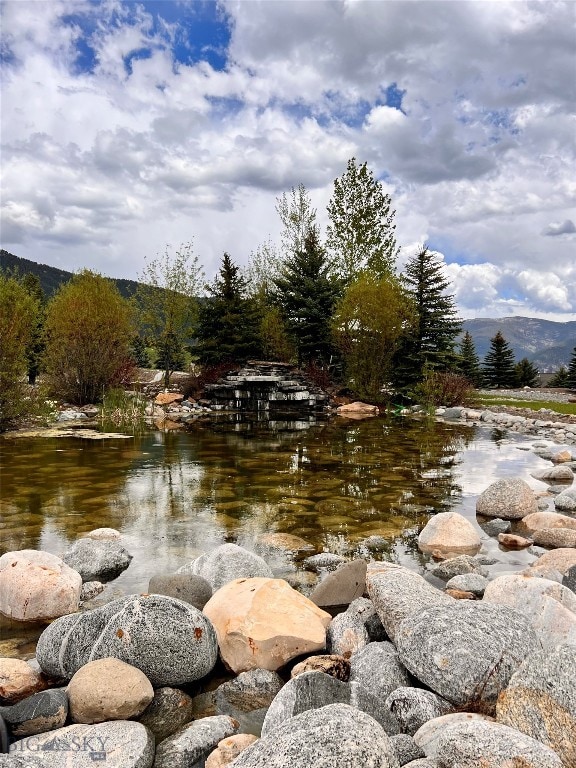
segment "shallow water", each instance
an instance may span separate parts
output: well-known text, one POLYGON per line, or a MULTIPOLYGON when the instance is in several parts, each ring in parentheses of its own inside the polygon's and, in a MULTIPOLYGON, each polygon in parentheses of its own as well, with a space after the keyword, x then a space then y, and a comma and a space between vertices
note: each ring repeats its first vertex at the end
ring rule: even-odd
MULTIPOLYGON (((424 573, 428 560, 416 548, 417 533, 434 512, 456 510, 475 522, 475 499, 493 480, 505 476, 523 476, 536 491, 546 488, 529 473, 548 464, 525 448, 531 443, 522 438, 502 440, 502 434, 461 424, 401 418, 376 418, 359 421, 335 419, 300 430, 270 430, 260 424, 220 419, 196 423, 186 431, 152 432, 126 439, 93 441, 76 438, 0 439, 2 498, 0 509, 0 552, 29 548, 62 554, 79 535, 97 527, 116 527, 134 558, 129 568, 107 587, 100 600, 127 593, 146 591, 151 575, 171 571, 226 541, 258 550, 258 535, 276 532, 303 537, 313 549, 296 554, 265 551, 277 575, 291 577, 305 592, 315 578, 302 572, 301 560, 313 552, 327 550, 366 556, 361 540, 374 534, 386 537, 388 544, 376 558, 394 559, 424 573)), ((25 640, 37 637, 37 630, 2 620, 0 628, 4 642, 0 655, 33 655, 25 640)), ((522 567, 535 558, 529 552, 508 553, 505 568, 522 567)), ((484 552, 493 553, 499 546, 481 531, 484 552)))

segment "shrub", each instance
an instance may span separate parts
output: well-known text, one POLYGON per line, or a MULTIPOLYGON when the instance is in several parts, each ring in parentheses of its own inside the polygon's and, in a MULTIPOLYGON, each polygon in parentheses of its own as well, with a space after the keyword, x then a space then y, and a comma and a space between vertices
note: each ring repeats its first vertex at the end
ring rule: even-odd
POLYGON ((424 378, 414 388, 411 393, 411 397, 418 403, 427 408, 442 406, 451 407, 461 405, 471 405, 474 401, 474 387, 468 379, 458 374, 447 372, 439 372, 427 370, 424 374, 424 378))

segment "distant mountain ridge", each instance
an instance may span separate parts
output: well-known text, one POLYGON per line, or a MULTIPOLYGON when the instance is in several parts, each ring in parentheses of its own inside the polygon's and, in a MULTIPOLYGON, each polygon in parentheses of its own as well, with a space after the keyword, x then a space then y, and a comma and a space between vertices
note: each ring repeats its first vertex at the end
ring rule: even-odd
MULTIPOLYGON (((3 249, 0 252, 0 269, 7 271, 16 271, 20 276, 30 272, 38 277, 42 288, 47 298, 51 298, 61 285, 67 282, 73 277, 74 273, 34 262, 14 255, 3 249)), ((139 283, 131 280, 110 278, 116 285, 121 295, 126 298, 133 296, 137 289, 139 283)))
MULTIPOLYGON (((463 321, 463 331, 469 331, 474 341, 478 356, 482 360, 490 348, 490 340, 500 330, 514 352, 517 361, 525 357, 535 364, 542 373, 557 370, 560 366, 569 364, 572 351, 576 345, 576 321, 560 322, 517 316, 500 318, 477 318, 463 321)), ((38 276, 43 290, 49 299, 59 287, 73 277, 73 273, 18 257, 4 250, 0 250, 0 268, 4 270, 17 270, 19 274, 23 275, 29 272, 38 276)), ((139 284, 135 281, 111 278, 123 296, 129 299, 136 291, 139 284)))
POLYGON ((561 365, 568 366, 572 352, 576 344, 576 321, 559 322, 535 318, 515 316, 500 318, 477 318, 463 321, 463 331, 467 331, 472 335, 478 356, 483 359, 490 348, 490 340, 500 331, 514 352, 517 361, 526 358, 535 364, 542 373, 556 371, 561 365))

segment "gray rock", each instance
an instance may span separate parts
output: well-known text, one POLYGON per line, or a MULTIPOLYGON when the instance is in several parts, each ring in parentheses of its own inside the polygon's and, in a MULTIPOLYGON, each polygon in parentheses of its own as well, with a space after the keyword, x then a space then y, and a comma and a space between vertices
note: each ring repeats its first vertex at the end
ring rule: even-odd
POLYGON ((323 552, 306 558, 303 562, 303 566, 308 569, 317 572, 323 570, 335 570, 342 564, 346 562, 346 560, 343 556, 327 552, 323 552))
POLYGON ((566 587, 575 593, 576 593, 576 565, 569 568, 564 575, 562 579, 562 585, 566 587))
POLYGON ((206 758, 217 746, 220 741, 238 732, 237 725, 233 719, 227 716, 204 717, 185 726, 161 742, 157 749, 153 768, 200 768, 204 766, 206 758))
POLYGON ((262 669, 255 669, 241 673, 235 678, 219 686, 216 692, 216 712, 220 715, 228 715, 234 718, 239 724, 239 732, 259 736, 261 732, 263 721, 270 705, 285 683, 276 672, 262 669))
POLYGON ((262 736, 266 736, 287 720, 311 709, 319 709, 329 704, 340 703, 350 705, 370 715, 390 735, 398 733, 400 729, 396 720, 382 702, 357 683, 345 683, 321 672, 312 671, 297 676, 286 683, 269 707, 262 728, 262 736))
POLYGON ((350 681, 358 683, 375 696, 383 700, 394 690, 402 686, 410 686, 412 681, 408 672, 401 662, 394 646, 388 642, 372 642, 352 656, 350 664, 350 681))
POLYGON ((574 738, 576 731, 576 645, 563 645, 551 652, 542 651, 528 657, 512 677, 506 689, 500 695, 497 705, 497 720, 502 723, 515 729, 548 746, 556 752, 565 766, 576 766, 576 742, 574 738))
POLYGON ((174 574, 156 575, 149 580, 148 592, 152 594, 159 594, 182 600, 192 605, 200 611, 212 596, 212 588, 208 581, 202 577, 191 573, 172 573, 174 574))
MULTIPOLYGON (((555 466, 549 469, 532 473, 532 476, 539 480, 543 481, 549 484, 557 484, 572 483, 574 479, 574 473, 570 467, 561 465, 559 466, 555 466)), ((562 488, 562 492, 566 489, 562 488)))
POLYGON ((436 743, 436 752, 433 756, 427 753, 427 757, 435 757, 443 768, 472 768, 478 766, 485 768, 503 768, 503 766, 522 766, 522 768, 562 768, 562 764, 558 755, 550 749, 537 741, 501 724, 487 721, 471 721, 447 726, 440 734, 436 743))
POLYGON ((426 757, 417 759, 405 764, 405 768, 441 768, 436 760, 431 759, 426 757))
POLYGON ((450 579, 446 584, 446 589, 455 589, 470 592, 478 597, 482 597, 489 582, 485 577, 475 573, 469 573, 456 576, 450 579))
POLYGON ((44 630, 37 643, 37 659, 43 671, 52 676, 70 679, 80 667, 92 660, 110 657, 117 658, 140 669, 155 686, 178 685, 200 679, 209 673, 216 663, 218 650, 216 634, 210 621, 193 606, 176 599, 159 595, 141 596, 133 595, 114 601, 102 607, 85 613, 62 617, 55 621, 44 630))
POLYGON ((45 764, 41 759, 30 754, 24 755, 14 755, 0 754, 0 768, 42 768, 45 764))
POLYGON ((453 599, 447 596, 424 580, 421 576, 401 566, 385 563, 384 570, 368 574, 367 581, 367 587, 368 593, 381 620, 388 637, 395 641, 398 629, 402 621, 407 617, 416 615, 421 611, 435 605, 449 605, 453 603, 453 599))
POLYGON ((253 745, 244 750, 234 761, 234 768, 342 768, 400 768, 393 746, 383 728, 369 715, 345 704, 333 704, 316 709, 306 711, 286 721, 253 745))
POLYGON ((355 599, 362 596, 365 588, 367 565, 364 560, 355 560, 340 565, 334 572, 329 573, 311 593, 309 599, 320 607, 345 605, 349 605, 355 599))
POLYGON ((509 520, 522 518, 529 514, 537 511, 537 503, 534 493, 528 484, 523 479, 516 477, 500 478, 494 482, 478 497, 476 505, 476 512, 487 517, 495 517, 509 520))
POLYGON ((26 758, 25 765, 33 765, 28 759, 41 755, 41 765, 45 768, 92 768, 101 761, 108 768, 151 768, 154 758, 154 736, 140 723, 119 720, 92 725, 78 724, 69 726, 15 742, 10 746, 10 755, 26 758))
POLYGON ((12 737, 21 737, 37 734, 63 727, 68 713, 68 698, 64 688, 56 688, 39 692, 11 706, 0 706, 0 714, 8 724, 12 737))
POLYGON ((416 678, 441 696, 458 706, 493 705, 500 691, 506 687, 510 678, 526 656, 540 648, 535 632, 527 618, 513 609, 504 606, 465 601, 452 601, 449 605, 435 606, 407 618, 401 623, 396 639, 396 644, 401 661, 416 678))
POLYGON ((383 536, 377 535, 371 535, 362 540, 359 545, 362 548, 364 548, 370 552, 378 552, 386 550, 390 544, 390 541, 383 536))
POLYGON ((83 583, 80 595, 80 602, 86 602, 91 600, 103 592, 105 588, 104 584, 98 581, 90 581, 83 583))
POLYGON ((371 600, 364 597, 360 597, 351 602, 346 612, 350 614, 356 614, 362 621, 367 631, 370 642, 377 642, 384 641, 388 639, 384 628, 376 610, 371 600))
POLYGON ((132 555, 116 540, 101 540, 89 538, 81 538, 72 544, 62 557, 63 561, 70 567, 80 573, 83 582, 98 581, 109 581, 115 578, 127 568, 132 560, 132 555))
POLYGON ((445 560, 434 567, 431 572, 436 578, 447 581, 455 576, 470 573, 474 573, 484 576, 488 575, 486 569, 478 562, 477 558, 467 555, 461 555, 456 557, 445 560))
POLYGON ((349 613, 346 611, 335 616, 330 623, 326 632, 326 653, 331 654, 342 655, 349 658, 360 649, 366 646, 369 642, 369 636, 363 621, 357 613, 349 613))
POLYGON ((496 518, 491 520, 479 522, 480 526, 485 533, 490 536, 495 537, 502 533, 508 533, 511 529, 511 522, 503 520, 499 518, 496 518))
POLYGON ((387 696, 385 703, 399 722, 402 732, 413 736, 416 732, 425 722, 449 713, 453 709, 453 705, 433 692, 413 687, 398 687, 387 696))
POLYGON ((192 720, 194 716, 192 698, 179 688, 161 687, 156 690, 152 701, 138 719, 140 723, 146 726, 153 734, 157 745, 184 725, 192 720))
POLYGON ((554 500, 555 509, 564 512, 576 512, 576 489, 570 488, 571 489, 563 490, 554 500))
POLYGON ((273 571, 262 557, 239 546, 231 543, 227 543, 218 547, 213 551, 202 555, 190 563, 178 569, 178 573, 190 573, 198 575, 206 579, 215 591, 226 584, 238 578, 247 578, 262 577, 273 578, 273 571))
POLYGON ((444 419, 452 420, 456 420, 462 417, 463 408, 459 407, 449 407, 444 410, 442 415, 444 419))
POLYGON ((412 737, 407 734, 402 733, 390 737, 390 741, 394 748, 400 766, 404 766, 412 761, 416 760, 425 756, 424 752, 415 742, 412 737))

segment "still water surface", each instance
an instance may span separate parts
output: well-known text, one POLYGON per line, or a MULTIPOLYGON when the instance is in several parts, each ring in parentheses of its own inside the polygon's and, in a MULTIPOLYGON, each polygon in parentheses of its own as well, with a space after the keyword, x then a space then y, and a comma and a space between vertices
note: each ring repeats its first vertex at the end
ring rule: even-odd
MULTIPOLYGON (((279 576, 289 576, 306 591, 302 557, 325 550, 366 555, 362 541, 373 534, 385 537, 388 543, 381 554, 423 572, 427 561, 416 549, 417 533, 434 512, 456 510, 475 522, 475 499, 493 480, 505 476, 522 476, 537 490, 545 487, 529 475, 547 463, 524 448, 530 443, 521 439, 503 439, 499 433, 460 424, 401 418, 375 418, 359 421, 336 419, 301 430, 271 430, 253 423, 234 423, 223 418, 196 423, 186 431, 153 431, 126 439, 33 438, 0 440, 2 476, 0 552, 29 548, 62 554, 79 535, 98 527, 114 527, 122 533, 123 543, 134 557, 129 569, 109 585, 102 599, 146 590, 151 575, 171 571, 226 541, 258 550, 258 535, 276 532, 293 534, 307 540, 313 549, 296 554, 265 553, 279 576)), ((525 553, 514 553, 518 567, 535 558, 525 553)), ((480 530, 486 552, 498 545, 480 530)), ((4 636, 19 635, 15 628, 3 622, 4 636)))

